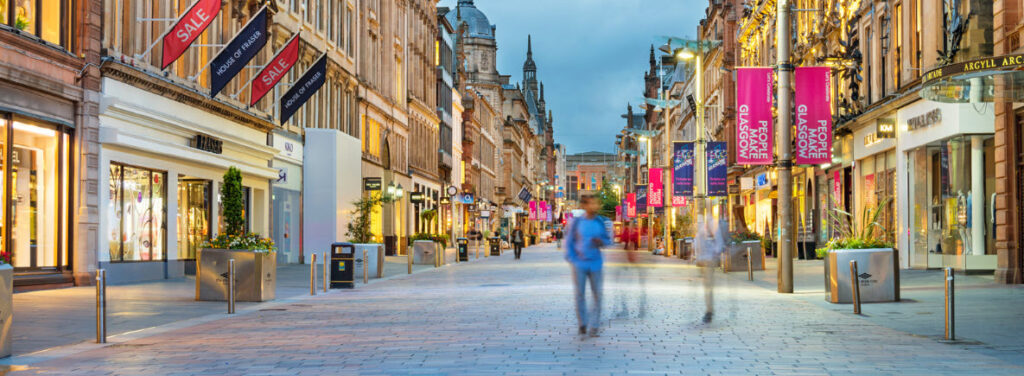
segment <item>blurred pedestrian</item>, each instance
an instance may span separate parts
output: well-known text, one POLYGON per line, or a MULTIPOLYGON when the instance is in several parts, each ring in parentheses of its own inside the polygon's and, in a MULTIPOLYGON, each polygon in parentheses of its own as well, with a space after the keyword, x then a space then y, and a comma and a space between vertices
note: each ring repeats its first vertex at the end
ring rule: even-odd
POLYGON ((558 248, 561 249, 562 246, 563 232, 561 227, 557 227, 554 233, 555 240, 556 238, 556 243, 558 248))
POLYGON ((714 268, 718 266, 721 254, 724 250, 725 242, 729 235, 727 224, 724 219, 717 221, 709 213, 703 217, 698 217, 696 244, 696 256, 698 264, 701 268, 703 282, 705 303, 705 314, 702 321, 708 323, 712 322, 714 311, 714 268))
POLYGON ((588 334, 592 337, 598 336, 602 298, 602 274, 603 262, 601 247, 612 244, 610 236, 609 223, 606 219, 596 214, 600 207, 598 200, 593 195, 585 194, 580 197, 580 205, 585 211, 585 216, 574 219, 569 225, 566 238, 566 258, 572 266, 573 279, 575 290, 576 309, 580 335, 588 334), (585 296, 586 285, 589 280, 593 302, 589 312, 586 307, 585 296))
POLYGON ((511 238, 514 249, 514 259, 519 260, 521 256, 523 246, 525 239, 524 234, 520 227, 517 227, 512 231, 511 238))

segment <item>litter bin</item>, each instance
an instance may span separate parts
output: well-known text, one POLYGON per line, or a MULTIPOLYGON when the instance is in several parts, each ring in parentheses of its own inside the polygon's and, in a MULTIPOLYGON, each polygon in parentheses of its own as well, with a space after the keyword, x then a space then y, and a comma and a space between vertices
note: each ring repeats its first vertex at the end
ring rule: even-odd
POLYGON ((490 256, 501 256, 501 239, 498 237, 489 238, 490 252, 490 256))
POLYGON ((468 247, 468 239, 464 237, 459 237, 461 238, 457 238, 457 242, 458 258, 460 262, 469 262, 468 247))
POLYGON ((825 299, 831 303, 852 303, 850 260, 856 260, 858 265, 858 279, 860 291, 860 301, 864 303, 899 301, 899 291, 898 252, 890 247, 880 249, 841 249, 828 251, 825 264, 825 299))
POLYGON ((331 245, 330 288, 354 288, 354 277, 355 247, 353 243, 334 243, 331 245))

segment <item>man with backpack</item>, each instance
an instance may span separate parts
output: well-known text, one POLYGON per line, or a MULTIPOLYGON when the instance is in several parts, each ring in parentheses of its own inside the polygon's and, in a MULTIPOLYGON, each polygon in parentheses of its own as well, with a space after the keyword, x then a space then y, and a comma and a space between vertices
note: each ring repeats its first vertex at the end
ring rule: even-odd
POLYGON ((610 223, 604 218, 596 214, 600 207, 599 201, 593 195, 585 194, 580 197, 580 204, 586 214, 581 217, 573 219, 565 234, 566 258, 572 266, 573 279, 575 290, 576 309, 580 335, 588 334, 592 337, 598 337, 603 288, 602 272, 603 262, 601 247, 612 244, 609 227, 610 223), (586 285, 589 280, 593 301, 590 311, 586 308, 585 295, 586 285))

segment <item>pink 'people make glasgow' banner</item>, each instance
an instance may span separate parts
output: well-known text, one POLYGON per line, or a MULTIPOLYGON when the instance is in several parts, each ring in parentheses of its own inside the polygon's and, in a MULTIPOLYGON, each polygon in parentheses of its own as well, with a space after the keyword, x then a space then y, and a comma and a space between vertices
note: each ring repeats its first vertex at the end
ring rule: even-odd
POLYGON ((530 202, 529 200, 529 214, 528 219, 531 220, 537 220, 538 216, 538 202, 536 201, 531 200, 530 202))
POLYGON ((794 99, 796 111, 795 116, 796 132, 795 155, 795 163, 799 165, 821 164, 831 162, 832 152, 832 120, 830 91, 831 69, 827 67, 796 67, 795 72, 795 90, 794 99))
POLYGON ((649 179, 647 199, 647 205, 651 207, 662 207, 664 198, 663 194, 664 190, 662 168, 649 168, 649 179))
POLYGON ((736 163, 744 165, 764 165, 772 163, 773 155, 772 151, 773 139, 772 129, 773 73, 771 68, 738 68, 736 72, 737 82, 736 102, 737 114, 737 126, 736 163))
POLYGON ((541 221, 546 221, 549 219, 548 214, 549 216, 548 209, 548 203, 545 201, 540 201, 538 204, 538 212, 537 219, 541 221))

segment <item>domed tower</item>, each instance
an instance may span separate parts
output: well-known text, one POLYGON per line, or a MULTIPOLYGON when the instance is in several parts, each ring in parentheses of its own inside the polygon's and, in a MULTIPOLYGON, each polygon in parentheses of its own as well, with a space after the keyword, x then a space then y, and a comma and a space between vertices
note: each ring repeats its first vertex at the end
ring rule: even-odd
POLYGON ((444 16, 455 27, 462 30, 461 34, 457 35, 457 43, 465 54, 465 61, 462 68, 466 75, 466 86, 470 86, 484 95, 490 105, 495 108, 501 108, 500 95, 500 80, 496 65, 496 41, 495 37, 496 27, 490 23, 485 14, 476 7, 473 0, 459 0, 458 5, 444 16))
POLYGON ((528 48, 526 60, 523 65, 523 83, 529 88, 531 92, 536 93, 538 92, 537 67, 532 57, 532 36, 528 34, 528 48))

